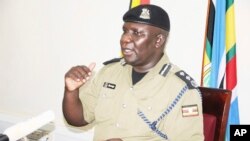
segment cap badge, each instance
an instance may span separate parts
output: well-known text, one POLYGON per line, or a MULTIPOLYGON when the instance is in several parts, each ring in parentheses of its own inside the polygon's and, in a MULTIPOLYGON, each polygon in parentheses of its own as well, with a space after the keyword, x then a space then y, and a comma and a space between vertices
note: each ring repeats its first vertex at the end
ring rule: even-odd
POLYGON ((140 15, 140 18, 145 19, 150 19, 150 13, 149 9, 145 8, 143 8, 140 15))

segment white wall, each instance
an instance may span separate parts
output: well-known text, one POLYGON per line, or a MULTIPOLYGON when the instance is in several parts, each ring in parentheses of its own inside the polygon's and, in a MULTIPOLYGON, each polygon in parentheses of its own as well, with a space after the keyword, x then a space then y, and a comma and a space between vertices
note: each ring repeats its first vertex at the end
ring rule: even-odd
MULTIPOLYGON (((13 116, 28 117, 50 109, 56 112, 56 121, 58 126, 64 126, 61 108, 64 86, 64 74, 71 66, 81 64, 88 64, 93 61, 97 62, 97 70, 102 66, 102 62, 120 55, 119 49, 119 41, 122 30, 121 31, 123 13, 128 9, 129 4, 129 0, 112 0, 106 1, 92 0, 0 0, 0 93, 0 113, 13 116)), ((169 41, 167 45, 167 51, 172 61, 184 69, 200 83, 200 78, 202 53, 205 27, 207 0, 174 0, 170 1, 162 0, 151 0, 154 4, 159 4, 167 10, 171 19, 171 33, 169 41)), ((250 68, 248 43, 250 30, 250 0, 235 0, 236 27, 238 67, 238 86, 240 117, 242 124, 250 124, 250 115, 246 108, 250 106, 248 101, 250 97, 248 88, 248 84, 250 77, 250 68)))

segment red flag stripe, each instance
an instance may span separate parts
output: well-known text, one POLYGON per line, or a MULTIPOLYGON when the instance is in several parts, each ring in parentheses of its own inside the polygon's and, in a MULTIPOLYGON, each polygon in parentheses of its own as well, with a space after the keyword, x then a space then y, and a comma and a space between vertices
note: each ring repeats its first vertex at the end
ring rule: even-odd
POLYGON ((140 4, 149 4, 150 2, 150 0, 141 0, 140 4))
POLYGON ((227 89, 231 90, 235 89, 234 88, 237 84, 237 78, 236 63, 236 55, 230 60, 231 61, 227 63, 226 70, 226 83, 227 81, 226 85, 227 89))

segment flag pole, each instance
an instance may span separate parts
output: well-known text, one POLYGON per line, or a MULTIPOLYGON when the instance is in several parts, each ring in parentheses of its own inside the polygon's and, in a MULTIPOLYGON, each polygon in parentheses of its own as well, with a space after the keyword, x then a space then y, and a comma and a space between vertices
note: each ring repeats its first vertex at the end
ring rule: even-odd
POLYGON ((203 86, 203 82, 204 70, 204 60, 206 53, 205 55, 206 51, 206 41, 208 29, 209 19, 210 8, 211 0, 208 0, 207 10, 206 23, 205 33, 204 37, 203 50, 202 63, 201 76, 201 80, 200 85, 203 86))

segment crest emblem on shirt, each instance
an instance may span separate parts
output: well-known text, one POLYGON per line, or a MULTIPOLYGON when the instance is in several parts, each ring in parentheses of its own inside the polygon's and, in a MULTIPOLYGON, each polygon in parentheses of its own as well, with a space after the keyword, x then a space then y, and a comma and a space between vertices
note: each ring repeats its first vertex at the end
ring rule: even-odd
POLYGON ((150 13, 149 9, 145 8, 143 8, 139 17, 143 19, 150 19, 150 13))

